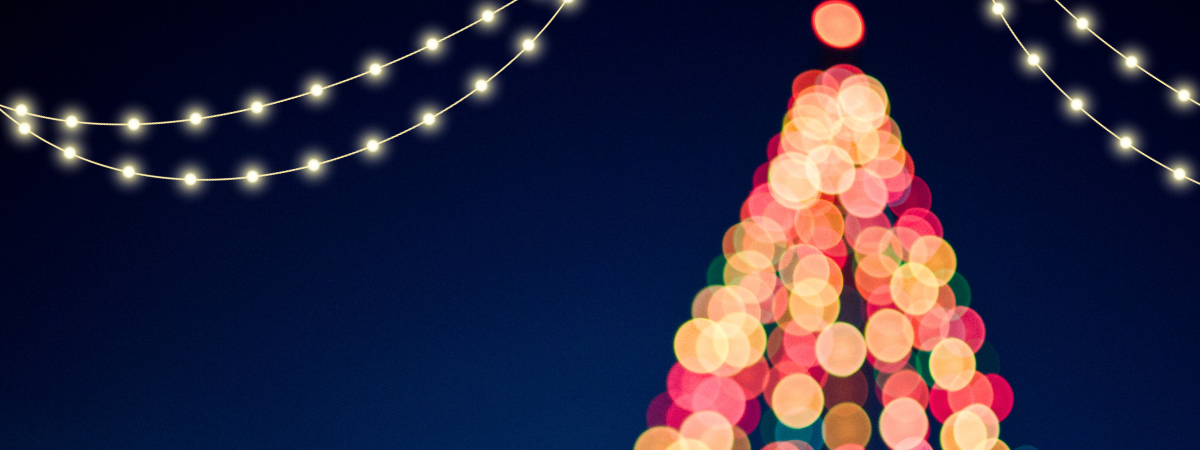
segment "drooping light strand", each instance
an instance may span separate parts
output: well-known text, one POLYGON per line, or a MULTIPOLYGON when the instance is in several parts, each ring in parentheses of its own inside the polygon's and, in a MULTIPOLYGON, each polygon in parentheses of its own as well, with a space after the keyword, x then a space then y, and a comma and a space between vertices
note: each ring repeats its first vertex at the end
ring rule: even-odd
MULTIPOLYGON (((1195 184, 1200 185, 1200 181, 1186 176, 1186 172, 1181 168, 1173 168, 1148 155, 1134 145, 1131 138, 1117 134, 1087 111, 1081 99, 1072 97, 1059 84, 1044 68, 1041 64, 1041 58, 1036 54, 1030 51, 1020 39, 1003 13, 1004 7, 997 8, 993 7, 993 12, 1000 11, 996 14, 1001 19, 1010 33, 1027 56, 1027 62, 1038 69, 1045 77, 1069 102, 1071 109, 1083 114, 1118 141, 1121 148, 1132 150, 1170 172, 1177 181, 1188 181, 1195 184)), ((1177 90, 1135 64, 1145 73, 1176 92, 1181 101, 1197 102, 1190 98, 1190 93, 1185 90, 1177 90)), ((1082 19, 1067 11, 1076 20, 1077 26, 1081 24, 1088 25, 1086 19, 1082 19)), ((1116 52, 1115 49, 1092 31, 1087 26, 1079 28, 1086 29, 1116 52)), ((1002 3, 996 0, 992 0, 994 5, 1002 3)), ((1126 58, 1122 53, 1117 52, 1121 57, 1126 58)), ((1054 1, 1062 6, 1059 0, 1054 1)))
MULTIPOLYGON (((250 173, 239 177, 217 178, 181 177, 164 176, 138 172, 132 165, 127 165, 122 168, 111 166, 77 155, 77 159, 100 167, 119 172, 126 178, 141 177, 163 180, 180 181, 190 184, 203 182, 250 180, 250 173)), ((365 151, 371 151, 367 146, 327 160, 310 159, 304 166, 263 174, 254 173, 254 180, 305 170, 318 171, 322 165, 332 163, 365 151)), ((392 136, 374 142, 380 146, 420 127, 435 124, 436 118, 480 91, 476 89, 469 92, 459 99, 439 111, 425 113, 420 122, 392 136)), ((29 129, 29 124, 20 122, 8 111, 12 108, 0 107, 0 113, 23 130, 29 130, 29 134, 51 147, 65 153, 65 149, 29 129)), ((569 1, 563 1, 537 34, 525 41, 535 43, 560 14, 569 1)), ((507 63, 485 80, 480 80, 486 83, 500 75, 524 54, 524 50, 516 53, 507 63)), ((129 123, 119 124, 133 128, 148 125, 131 118, 129 123)), ((250 108, 261 113, 265 105, 256 101, 250 108)), ((211 118, 215 116, 206 116, 201 119, 211 118)), ((325 87, 333 87, 341 82, 325 87)))
POLYGON ((1081 30, 1085 30, 1110 49, 1124 60, 1127 67, 1131 69, 1136 68, 1160 83, 1177 94, 1182 102, 1190 102, 1200 107, 1200 103, 1191 98, 1190 94, 1185 95, 1186 90, 1179 89, 1167 83, 1147 70, 1139 64, 1139 60, 1136 56, 1126 55, 1118 50, 1101 37, 1090 27, 1090 23, 1088 19, 1075 14, 1058 0, 1054 2, 1076 21, 1076 27, 1081 30))
MULTIPOLYGON (((272 106, 309 96, 320 96, 324 90, 332 88, 367 75, 379 75, 385 67, 392 65, 425 51, 433 51, 437 50, 441 42, 451 38, 473 27, 481 22, 492 22, 495 14, 505 9, 520 0, 512 0, 494 11, 489 11, 480 19, 475 21, 452 33, 440 38, 431 38, 427 40, 424 46, 404 56, 383 64, 374 64, 366 71, 329 85, 320 87, 314 85, 310 90, 294 96, 265 103, 256 101, 250 108, 203 116, 202 120, 217 118, 240 114, 249 111, 257 114, 262 112, 263 108, 272 106)), ((40 119, 67 123, 68 127, 73 128, 77 125, 98 126, 128 126, 128 123, 102 122, 89 122, 67 119, 44 115, 35 114, 29 111, 27 105, 22 104, 15 107, 0 104, 0 109, 13 111, 19 116, 28 116, 40 119)), ((140 123, 140 126, 153 126, 195 122, 191 117, 185 119, 140 123)))

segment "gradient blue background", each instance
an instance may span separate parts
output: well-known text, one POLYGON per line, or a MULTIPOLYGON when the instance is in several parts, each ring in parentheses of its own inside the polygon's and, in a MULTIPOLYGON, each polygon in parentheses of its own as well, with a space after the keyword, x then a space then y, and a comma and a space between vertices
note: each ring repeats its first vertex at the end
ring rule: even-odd
MULTIPOLYGON (((815 1, 723 2, 577 0, 581 6, 551 26, 534 63, 519 62, 496 82, 492 101, 467 103, 446 115, 436 136, 408 135, 386 146, 387 161, 374 167, 357 158, 328 167, 327 179, 315 186, 294 175, 270 179, 262 195, 247 198, 234 184, 210 184, 198 199, 183 198, 174 183, 146 182, 130 194, 117 187, 113 172, 90 168, 64 175, 47 147, 17 144, 6 124, 0 158, 0 449, 627 449, 645 427, 644 414, 674 360, 670 342, 750 187, 751 177, 783 115, 794 75, 848 57, 887 86, 908 149, 933 193, 933 210, 942 220, 1017 401, 1000 435, 1015 448, 1186 448, 1195 445, 1197 330, 1197 189, 1173 190, 1169 173, 1144 160, 1120 158, 1100 128, 1067 118, 1065 100, 1043 79, 1024 76, 1012 36, 987 21, 985 1, 857 1, 869 29, 865 44, 850 56, 820 50, 808 23, 815 1)), ((172 119, 188 99, 203 99, 215 109, 236 109, 250 87, 290 96, 314 69, 337 79, 359 69, 368 49, 404 54, 428 25, 450 30, 477 17, 474 1, 412 2, 21 2, 4 7, 0 95, 31 93, 44 111, 75 101, 98 120, 118 120, 122 108, 139 104, 154 119, 172 119)), ((205 139, 186 139, 178 127, 156 127, 141 144, 125 142, 113 130, 89 129, 83 152, 103 162, 136 153, 154 171, 173 173, 184 160, 204 161, 207 175, 227 176, 250 154, 276 169, 298 165, 300 148, 317 144, 333 155, 358 144, 364 125, 395 132, 414 123, 421 102, 448 103, 463 93, 470 69, 499 67, 513 53, 515 33, 544 24, 554 5, 525 0, 511 7, 494 33, 469 32, 449 42, 442 62, 402 62, 380 90, 353 83, 330 92, 333 101, 319 111, 297 104, 278 107, 266 126, 247 126, 239 117, 217 121, 205 139)), ((1165 160, 1200 162, 1194 114, 1175 113, 1169 92, 1147 79, 1124 80, 1116 56, 1093 40, 1072 40, 1069 19, 1050 1, 1021 1, 1010 7, 1019 33, 1044 45, 1048 69, 1069 86, 1084 88, 1102 121, 1136 125, 1144 150, 1165 160)), ((1167 78, 1200 74, 1194 60, 1200 41, 1186 6, 1170 0, 1091 1, 1097 29, 1116 44, 1139 43, 1148 67, 1167 78)))

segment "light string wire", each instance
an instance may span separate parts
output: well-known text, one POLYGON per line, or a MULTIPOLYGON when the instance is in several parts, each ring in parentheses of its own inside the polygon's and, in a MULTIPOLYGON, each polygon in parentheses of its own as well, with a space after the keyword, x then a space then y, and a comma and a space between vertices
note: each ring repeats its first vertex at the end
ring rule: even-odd
MULTIPOLYGON (((1044 69, 1040 63, 1040 57, 1028 49, 1020 39, 1005 16, 1003 3, 993 0, 993 13, 999 16, 1018 44, 1027 56, 1029 63, 1037 68, 1054 86, 1060 92, 1070 101, 1075 101, 1044 69)), ((1120 136, 1089 113, 1082 105, 1077 109, 1073 103, 1072 108, 1078 110, 1120 142, 1124 149, 1128 143, 1128 148, 1167 170, 1176 174, 1176 179, 1189 181, 1200 186, 1198 181, 1188 176, 1179 177, 1183 169, 1172 168, 1145 153, 1132 144, 1129 138, 1120 136)), ((1138 67, 1145 73, 1174 91, 1175 89, 1147 71, 1139 65, 1138 67)), ((1093 32, 1091 33, 1115 51, 1117 50, 1093 32)), ((1076 16, 1067 9, 1068 14, 1074 17, 1076 16)), ((1063 5, 1056 0, 1054 1, 1061 6, 1063 5)))
MULTIPOLYGON (((1085 29, 1098 40, 1122 58, 1127 61, 1127 65, 1131 68, 1136 68, 1156 81, 1163 85, 1177 94, 1181 94, 1181 90, 1167 83, 1147 70, 1138 62, 1136 56, 1130 61, 1130 57, 1121 52, 1101 37, 1089 26, 1082 28, 1085 29), (1129 65, 1132 60, 1133 65, 1129 65)), ((1081 19, 1061 3, 1059 0, 1054 0, 1058 5, 1079 24, 1082 19, 1085 25, 1088 23, 1086 18, 1081 19)), ((1200 102, 1190 97, 1190 92, 1187 101, 1188 101, 1200 107, 1200 102)))
MULTIPOLYGON (((535 42, 545 31, 571 0, 564 0, 552 16, 533 38, 529 39, 528 42, 535 42)), ((435 113, 431 113, 435 118, 440 116, 478 92, 477 87, 455 102, 435 113)), ((486 80, 489 82, 498 76, 520 57, 530 49, 523 46, 521 50, 500 69, 486 80)), ((248 180, 250 175, 238 177, 216 178, 191 178, 190 182, 207 182, 248 180)), ((131 176, 138 176, 147 178, 174 181, 189 181, 185 178, 139 173, 135 171, 131 176)), ((308 165, 290 169, 256 175, 256 179, 289 173, 312 168, 308 165)), ((325 165, 362 152, 369 149, 365 147, 324 161, 317 161, 317 165, 325 165)), ((421 121, 405 130, 379 141, 378 146, 408 133, 426 123, 421 121)), ((76 154, 75 158, 97 166, 118 172, 122 172, 125 170, 95 161, 76 154)), ((51 147, 66 153, 66 149, 55 144, 36 133, 29 130, 29 134, 51 147)), ((1 107, 0 114, 2 114, 15 124, 21 123, 1 107)))
MULTIPOLYGON (((297 95, 261 104, 261 109, 309 96, 315 93, 311 90, 297 95)), ((428 50, 433 50, 427 45, 404 56, 380 65, 380 70, 428 50)), ((321 86, 320 92, 371 74, 371 68, 364 72, 325 86, 321 86)), ((251 111, 252 107, 199 117, 200 121, 234 115, 251 111)), ((460 29, 435 41, 439 44, 485 21, 481 18, 460 29)), ((138 122, 138 127, 148 126, 178 124, 193 121, 192 118, 142 123, 138 122)), ((129 123, 75 121, 78 125, 97 126, 112 126, 129 127, 129 123)), ((68 122, 68 119, 36 114, 29 112, 22 115, 36 118, 59 122, 68 122)), ((494 11, 488 11, 494 15, 502 11, 519 0, 512 0, 494 11)), ((0 104, 0 109, 18 112, 17 108, 0 104)))

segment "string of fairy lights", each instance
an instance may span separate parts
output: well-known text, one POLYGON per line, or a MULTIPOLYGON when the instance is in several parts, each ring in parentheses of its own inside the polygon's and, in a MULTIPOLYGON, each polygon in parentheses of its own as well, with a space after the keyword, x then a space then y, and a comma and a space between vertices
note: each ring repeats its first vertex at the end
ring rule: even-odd
MULTIPOLYGON (((1180 167, 1171 167, 1150 156, 1134 145, 1132 137, 1119 135, 1088 112, 1082 99, 1073 97, 1064 90, 1042 66, 1042 57, 1038 54, 1029 50, 1015 32, 1005 16, 1006 5, 1002 2, 997 0, 992 0, 992 7, 991 12, 1000 18, 1026 55, 1026 62, 1042 73, 1068 100, 1072 110, 1082 113, 1118 141, 1120 148, 1133 151, 1172 173, 1174 179, 1181 182, 1186 181, 1199 185, 1198 181, 1188 176, 1186 170, 1180 167)), ((1054 1, 1075 20, 1075 26, 1080 30, 1087 31, 1122 58, 1127 68, 1139 70, 1173 91, 1181 102, 1189 102, 1200 106, 1193 97, 1189 90, 1176 88, 1154 75, 1142 66, 1136 56, 1123 54, 1098 35, 1091 27, 1090 21, 1085 17, 1078 16, 1063 5, 1059 0, 1054 1)))
POLYGON ((166 176, 140 172, 132 165, 115 167, 81 156, 74 147, 57 145, 31 129, 30 123, 17 119, 28 117, 59 122, 72 129, 80 125, 91 126, 113 126, 126 127, 133 132, 148 126, 190 123, 194 126, 199 125, 206 120, 249 112, 259 115, 268 107, 309 96, 320 97, 327 90, 368 75, 380 76, 385 68, 425 51, 436 51, 444 41, 483 22, 492 22, 498 13, 520 0, 512 0, 496 10, 484 10, 478 20, 454 32, 440 38, 429 38, 424 46, 406 55, 386 63, 374 63, 364 72, 328 85, 314 84, 306 91, 300 94, 266 103, 255 101, 245 108, 207 116, 195 111, 186 119, 142 123, 138 118, 132 118, 127 122, 86 122, 73 115, 63 118, 36 114, 23 104, 11 106, 0 104, 0 113, 16 125, 20 135, 28 135, 59 151, 68 159, 77 159, 96 166, 118 172, 125 178, 141 177, 160 180, 179 181, 191 186, 199 182, 238 181, 244 180, 250 183, 256 183, 263 178, 306 170, 319 171, 322 166, 364 152, 378 152, 383 145, 420 127, 434 125, 439 117, 475 94, 487 91, 491 82, 523 55, 535 50, 537 41, 572 0, 562 0, 555 12, 534 36, 523 41, 519 50, 505 65, 487 77, 476 80, 474 89, 441 110, 426 112, 419 122, 404 130, 383 139, 367 141, 364 147, 326 160, 310 159, 303 166, 267 173, 260 173, 252 170, 241 176, 220 178, 200 178, 194 173, 188 173, 181 177, 166 176))

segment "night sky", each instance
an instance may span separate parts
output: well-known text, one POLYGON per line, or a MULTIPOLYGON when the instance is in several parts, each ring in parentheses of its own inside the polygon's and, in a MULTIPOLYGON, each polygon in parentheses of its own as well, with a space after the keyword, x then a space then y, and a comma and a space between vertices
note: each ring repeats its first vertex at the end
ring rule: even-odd
MULTIPOLYGON (((884 83, 917 173, 932 188, 932 210, 941 220, 1017 402, 999 436, 1012 446, 1033 445, 1040 449, 1193 447, 1200 314, 1196 283, 1200 185, 1181 190, 1168 172, 1141 157, 1123 157, 1101 128, 1070 115, 1064 98, 1044 79, 1029 75, 1014 39, 988 17, 986 0, 856 1, 867 22, 866 41, 849 55, 821 49, 808 20, 817 1, 721 2, 578 0, 540 38, 537 52, 500 75, 485 102, 471 99, 442 117, 433 133, 415 132, 387 144, 379 161, 359 156, 324 167, 318 180, 295 174, 266 179, 261 193, 247 194, 238 183, 207 183, 198 195, 183 195, 180 182, 147 180, 126 190, 114 172, 90 166, 63 170, 57 150, 16 139, 16 127, 5 121, 0 158, 0 449, 629 449, 646 426, 645 413, 674 361, 672 340, 738 212, 785 111, 795 75, 847 59, 884 83)), ((277 98, 302 91, 309 76, 338 80, 364 69, 367 55, 399 56, 419 46, 426 31, 449 32, 475 19, 484 5, 474 2, 63 2, 44 0, 5 5, 0 97, 9 106, 18 97, 50 115, 74 104, 95 120, 118 121, 136 107, 146 120, 175 119, 194 100, 214 111, 240 109, 253 91, 277 98)), ((446 42, 438 59, 414 58, 389 68, 384 84, 354 82, 330 91, 320 107, 301 101, 275 106, 262 124, 233 117, 213 121, 198 139, 177 126, 149 128, 133 141, 114 129, 92 128, 74 138, 84 155, 108 164, 134 154, 149 171, 175 175, 189 163, 211 176, 235 176, 250 159, 274 170, 299 166, 309 150, 331 156, 361 147, 369 130, 393 134, 417 122, 423 107, 444 106, 466 92, 473 73, 498 69, 515 53, 520 37, 546 23, 557 3, 521 0, 504 12, 491 30, 471 30, 446 42)), ((1100 120, 1137 132, 1139 148, 1167 163, 1200 166, 1195 108, 1179 108, 1170 91, 1144 76, 1126 76, 1117 56, 1094 39, 1078 39, 1069 17, 1052 0, 1010 2, 1010 18, 1021 37, 1041 47, 1047 68, 1067 89, 1077 89, 1100 120)), ((1093 28, 1120 48, 1139 48, 1145 66, 1171 83, 1199 75, 1200 35, 1178 1, 1095 1, 1067 6, 1092 13, 1093 28)), ((39 121, 35 130, 56 141, 69 140, 58 125, 39 121)))

